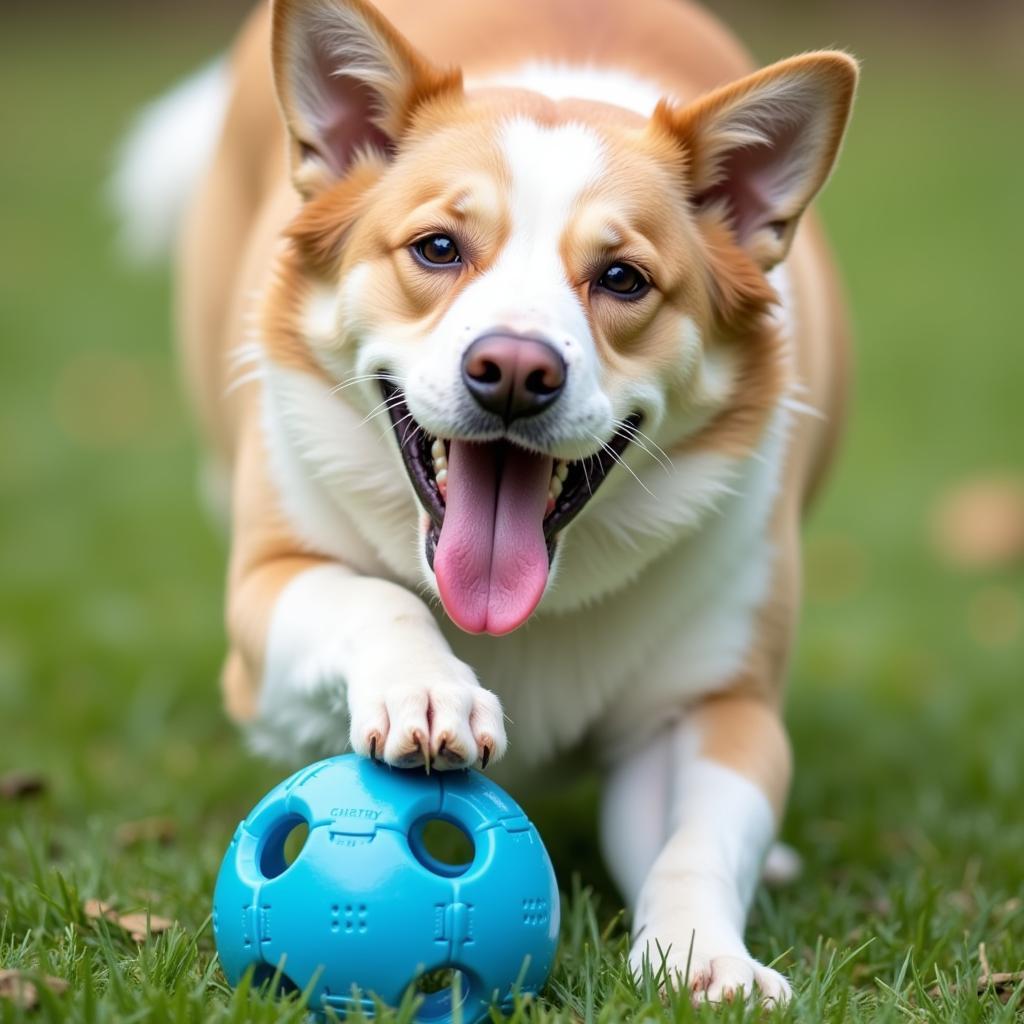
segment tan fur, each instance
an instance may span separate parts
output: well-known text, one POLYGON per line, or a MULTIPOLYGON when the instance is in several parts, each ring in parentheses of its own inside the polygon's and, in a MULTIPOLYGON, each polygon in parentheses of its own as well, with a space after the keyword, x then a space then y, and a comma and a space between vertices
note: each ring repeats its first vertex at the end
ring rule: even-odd
POLYGON ((768 798, 778 821, 782 819, 792 772, 792 757, 789 742, 776 710, 758 698, 738 692, 710 698, 692 711, 691 721, 700 738, 699 755, 734 770, 759 786, 768 798))
POLYGON ((276 496, 266 472, 266 456, 256 418, 250 415, 240 439, 236 472, 236 495, 233 505, 232 529, 236 536, 245 537, 245 543, 233 545, 228 577, 227 628, 233 642, 223 678, 226 705, 231 715, 242 722, 254 716, 258 694, 257 683, 262 674, 262 654, 274 604, 281 591, 296 574, 325 560, 302 551, 278 511, 276 496))

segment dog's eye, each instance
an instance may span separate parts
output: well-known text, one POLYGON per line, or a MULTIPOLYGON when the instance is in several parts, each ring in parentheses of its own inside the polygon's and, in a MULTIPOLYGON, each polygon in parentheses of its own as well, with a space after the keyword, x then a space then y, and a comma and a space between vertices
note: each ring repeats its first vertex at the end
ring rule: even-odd
POLYGON ((624 262, 615 262, 607 268, 597 281, 597 287, 609 292, 618 297, 627 298, 637 298, 649 289, 650 283, 639 269, 631 264, 624 262))
POLYGON ((428 265, 445 266, 461 263, 461 259, 457 245, 451 237, 441 234, 434 234, 423 238, 413 244, 413 251, 422 262, 428 265))

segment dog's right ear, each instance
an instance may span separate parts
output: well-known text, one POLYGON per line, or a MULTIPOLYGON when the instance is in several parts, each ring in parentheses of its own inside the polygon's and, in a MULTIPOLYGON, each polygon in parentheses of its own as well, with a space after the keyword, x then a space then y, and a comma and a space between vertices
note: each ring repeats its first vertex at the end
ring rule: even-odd
POLYGON ((345 174, 359 153, 368 150, 392 152, 420 104, 445 92, 461 90, 461 72, 435 68, 366 0, 273 0, 272 57, 275 87, 290 136, 292 179, 303 198, 310 198, 345 174))

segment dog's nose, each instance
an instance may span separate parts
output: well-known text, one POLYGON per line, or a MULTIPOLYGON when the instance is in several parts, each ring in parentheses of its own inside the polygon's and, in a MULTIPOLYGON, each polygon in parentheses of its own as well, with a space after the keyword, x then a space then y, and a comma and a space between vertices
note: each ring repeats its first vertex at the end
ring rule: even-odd
POLYGON ((463 358, 462 375, 467 388, 481 407, 501 417, 506 423, 540 413, 557 399, 565 387, 567 367, 563 358, 551 344, 537 339, 509 334, 490 334, 479 338, 470 345, 463 358))

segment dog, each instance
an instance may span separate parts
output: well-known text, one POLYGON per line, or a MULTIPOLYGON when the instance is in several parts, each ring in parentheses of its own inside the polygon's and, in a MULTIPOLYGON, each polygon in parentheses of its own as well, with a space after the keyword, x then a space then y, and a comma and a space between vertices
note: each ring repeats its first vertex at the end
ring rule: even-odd
POLYGON ((821 232, 807 208, 832 170, 848 120, 859 70, 844 52, 808 52, 757 71, 729 30, 686 0, 520 0, 516 3, 392 0, 277 0, 254 11, 228 58, 162 101, 136 136, 121 178, 143 237, 171 220, 175 202, 191 190, 179 247, 178 310, 186 379, 209 449, 208 477, 225 491, 232 539, 227 586, 226 706, 259 751, 287 758, 351 750, 397 766, 447 770, 504 761, 513 776, 587 740, 605 774, 600 833, 607 862, 633 913, 632 967, 648 958, 698 999, 727 1000, 742 991, 779 1004, 791 995, 783 975, 753 959, 744 942, 746 912, 785 805, 792 759, 780 709, 800 597, 800 519, 828 464, 842 423, 848 340, 840 288, 821 232))

